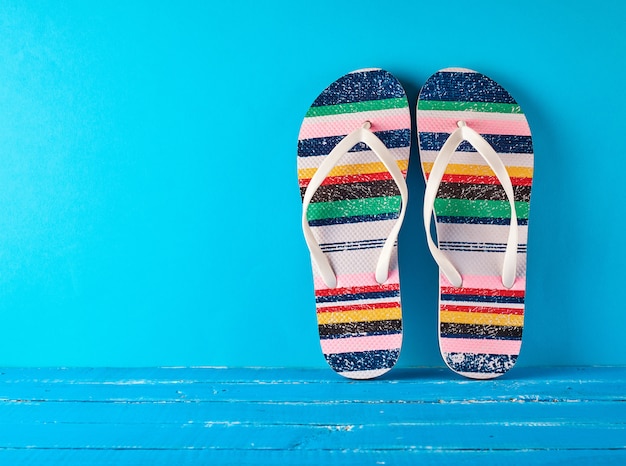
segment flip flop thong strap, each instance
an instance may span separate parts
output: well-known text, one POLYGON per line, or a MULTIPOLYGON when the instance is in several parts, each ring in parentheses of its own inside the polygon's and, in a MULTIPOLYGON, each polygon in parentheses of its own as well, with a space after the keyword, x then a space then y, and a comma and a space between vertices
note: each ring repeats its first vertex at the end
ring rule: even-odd
POLYGON ((435 244, 430 233, 430 224, 434 209, 435 198, 446 169, 456 149, 464 140, 469 142, 485 160, 500 182, 507 196, 510 205, 511 217, 507 243, 502 270, 502 282, 505 288, 511 288, 515 282, 517 261, 518 235, 518 224, 512 182, 504 164, 493 148, 479 133, 467 126, 464 121, 459 121, 457 129, 451 134, 443 145, 433 164, 427 183, 424 200, 423 217, 427 240, 430 251, 440 269, 451 284, 456 287, 462 287, 462 277, 456 268, 441 250, 435 244))
POLYGON ((394 246, 404 218, 408 199, 408 190, 405 179, 394 158, 385 145, 369 128, 370 124, 366 122, 363 126, 353 131, 343 138, 325 158, 311 179, 303 198, 302 227, 311 256, 326 286, 333 289, 338 285, 335 273, 328 259, 321 249, 307 220, 308 207, 317 189, 343 156, 358 143, 365 143, 382 162, 393 178, 400 192, 402 204, 399 216, 383 246, 378 259, 375 274, 376 280, 380 285, 388 279, 389 266, 394 246))

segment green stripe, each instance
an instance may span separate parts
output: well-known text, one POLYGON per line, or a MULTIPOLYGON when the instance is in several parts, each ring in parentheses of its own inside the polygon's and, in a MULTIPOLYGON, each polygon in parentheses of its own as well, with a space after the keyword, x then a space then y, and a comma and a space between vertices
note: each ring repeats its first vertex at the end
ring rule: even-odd
POLYGON ((409 106, 406 98, 394 98, 392 99, 387 99, 366 101, 318 107, 311 107, 308 111, 305 117, 312 117, 363 112, 367 111, 384 110, 398 108, 405 108, 409 106))
POLYGON ((523 113, 519 105, 515 104, 497 103, 446 101, 432 101, 418 100, 418 110, 433 110, 456 111, 463 111, 486 112, 498 113, 521 114, 523 113))
MULTIPOLYGON (((438 198, 435 201, 435 211, 437 216, 452 216, 469 217, 492 218, 510 218, 510 208, 509 201, 485 200, 452 199, 438 198)), ((518 218, 527 219, 529 211, 529 203, 520 201, 515 203, 516 210, 518 218)))
POLYGON ((374 215, 388 213, 399 212, 401 205, 401 196, 386 196, 370 198, 345 200, 330 202, 311 203, 308 208, 307 217, 309 221, 332 218, 348 217, 366 215, 374 215))

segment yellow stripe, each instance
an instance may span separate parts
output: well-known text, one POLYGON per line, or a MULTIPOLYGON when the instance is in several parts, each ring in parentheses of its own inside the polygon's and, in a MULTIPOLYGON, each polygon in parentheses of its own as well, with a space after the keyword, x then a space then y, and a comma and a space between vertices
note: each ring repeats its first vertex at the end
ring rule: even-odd
MULTIPOLYGON (((371 162, 373 163, 360 164, 340 165, 333 168, 329 174, 328 177, 378 173, 387 172, 387 170, 383 163, 379 162, 371 162)), ((310 179, 314 175, 318 168, 307 168, 298 170, 298 179, 310 179)), ((406 171, 408 168, 408 160, 398 160, 397 164, 400 170, 406 171)))
POLYGON ((318 325, 340 323, 376 321, 385 320, 395 320, 402 319, 401 308, 397 307, 393 307, 391 308, 385 308, 362 310, 339 312, 323 312, 317 314, 318 321, 318 325))
POLYGON ((495 314, 472 312, 464 312, 442 311, 440 313, 440 322, 445 323, 474 324, 483 325, 518 326, 523 326, 523 316, 519 315, 499 314, 495 314))
MULTIPOLYGON (((463 175, 486 176, 496 176, 489 166, 483 165, 455 164, 449 164, 446 169, 445 174, 452 175, 463 175)), ((520 167, 510 166, 506 168, 511 178, 532 178, 533 174, 533 168, 529 167, 520 167)), ((425 173, 430 173, 433 163, 431 162, 424 162, 423 166, 425 173)))

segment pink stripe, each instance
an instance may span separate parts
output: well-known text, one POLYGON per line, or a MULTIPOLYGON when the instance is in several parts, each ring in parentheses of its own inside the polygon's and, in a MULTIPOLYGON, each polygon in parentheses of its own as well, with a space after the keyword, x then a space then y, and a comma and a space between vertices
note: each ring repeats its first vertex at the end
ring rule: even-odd
MULTIPOLYGON (((337 276, 337 288, 341 288, 359 286, 375 286, 379 285, 376 280, 374 270, 370 273, 352 274, 341 275, 337 276)), ((399 283, 399 278, 398 269, 389 270, 389 275, 387 281, 383 284, 387 285, 399 283)), ((320 276, 314 276, 314 290, 327 289, 327 287, 320 276)))
MULTIPOLYGON (((506 290, 502 283, 502 279, 501 276, 488 276, 462 275, 463 282, 462 286, 465 288, 478 288, 498 290, 506 290)), ((511 290, 525 290, 525 276, 518 276, 515 281, 511 290)), ((453 286, 446 278, 443 274, 440 274, 440 287, 446 287, 453 286)))
POLYGON ((324 354, 330 354, 379 350, 385 350, 400 349, 402 341, 402 334, 394 334, 390 335, 370 336, 351 338, 345 338, 327 339, 321 340, 321 346, 324 354))
POLYGON ((481 339, 444 338, 443 338, 440 338, 440 347, 442 352, 446 353, 450 353, 454 352, 459 353, 486 354, 509 355, 518 355, 521 347, 521 340, 503 340, 481 339))
MULTIPOLYGON (((490 120, 466 118, 464 120, 469 127, 481 134, 516 135, 521 136, 530 136, 530 129, 528 123, 524 121, 498 120, 494 119, 490 120)), ((428 117, 420 117, 418 120, 418 131, 425 132, 451 133, 458 128, 457 123, 459 118, 428 117)))
MULTIPOLYGON (((310 119, 305 119, 302 125, 299 136, 299 140, 314 138, 346 135, 358 128, 362 126, 364 122, 368 120, 368 113, 364 111, 358 119, 352 118, 333 121, 329 121, 310 119)), ((372 124, 370 131, 386 131, 410 128, 410 115, 407 111, 405 114, 377 117, 373 113, 370 120, 372 124)))

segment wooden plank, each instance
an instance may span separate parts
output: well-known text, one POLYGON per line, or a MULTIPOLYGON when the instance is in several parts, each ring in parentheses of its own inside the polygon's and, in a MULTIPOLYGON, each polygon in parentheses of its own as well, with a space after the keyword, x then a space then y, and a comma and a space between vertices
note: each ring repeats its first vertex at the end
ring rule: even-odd
POLYGON ((617 388, 626 385, 626 368, 615 369, 610 377, 606 377, 606 369, 595 370, 562 372, 550 379, 550 370, 542 371, 537 378, 506 378, 489 381, 472 381, 458 378, 439 380, 430 372, 424 377, 407 378, 357 382, 339 378, 328 379, 327 371, 319 371, 318 380, 299 380, 299 371, 275 370, 244 370, 239 372, 238 381, 224 380, 214 381, 214 377, 224 377, 224 370, 206 369, 189 379, 187 370, 180 370, 178 378, 174 371, 169 378, 147 378, 141 373, 134 378, 125 370, 122 378, 115 378, 112 372, 102 381, 74 378, 71 371, 51 372, 49 378, 23 378, 21 382, 6 371, 0 378, 0 401, 149 401, 208 402, 213 401, 236 402, 248 401, 313 402, 333 400, 337 402, 368 402, 401 400, 407 402, 497 401, 572 401, 585 400, 626 401, 626 394, 617 388), (579 378, 584 374, 590 375, 587 379, 579 378))
POLYGON ((436 403, 471 401, 476 402, 515 401, 526 402, 540 401, 571 402, 583 400, 612 401, 621 402, 626 401, 626 393, 616 391, 616 386, 609 383, 567 385, 563 384, 525 386, 486 382, 462 387, 447 385, 426 388, 418 383, 414 385, 402 384, 336 385, 307 383, 291 384, 226 383, 220 384, 213 383, 139 385, 27 384, 6 384, 0 386, 0 401, 75 401, 126 402, 141 401, 168 402, 260 402, 264 401, 287 402, 324 402, 331 400, 337 403, 361 403, 400 400, 405 402, 436 403))
POLYGON ((109 449, 187 449, 202 448, 225 449, 320 450, 343 449, 430 449, 435 448, 453 450, 490 449, 497 445, 498 449, 618 449, 626 448, 626 427, 622 425, 601 424, 579 424, 574 420, 565 423, 549 422, 519 424, 498 422, 485 423, 478 419, 462 423, 400 423, 396 424, 324 425, 312 424, 276 425, 225 423, 189 423, 180 425, 166 424, 110 424, 18 423, 3 431, 0 443, 1 448, 26 448, 30 446, 52 449, 82 449, 86 448, 109 449))
POLYGON ((621 466, 626 463, 626 451, 586 450, 585 449, 552 451, 539 450, 507 451, 497 450, 473 451, 421 450, 382 450, 378 451, 360 450, 301 451, 265 450, 79 450, 45 450, 37 449, 15 450, 0 450, 0 464, 14 466, 60 464, 68 466, 81 465, 117 466, 132 465, 170 466, 203 465, 231 465, 246 466, 296 464, 303 466, 315 466, 331 464, 346 466, 375 466, 383 464, 404 465, 467 465, 506 464, 510 466, 534 464, 572 464, 583 465, 592 464, 621 466))
POLYGON ((456 403, 415 403, 409 404, 401 402, 375 403, 343 403, 327 402, 307 403, 241 402, 234 408, 231 402, 189 403, 143 402, 138 403, 62 402, 0 402, 0 428, 20 422, 44 422, 51 420, 58 423, 163 424, 206 423, 228 423, 278 425, 316 424, 321 425, 385 424, 389 423, 430 422, 462 423, 469 419, 479 419, 485 423, 491 422, 514 423, 568 422, 575 419, 578 424, 626 424, 626 403, 602 402, 513 402, 479 403, 468 402, 456 403))
POLYGON ((521 369, 495 381, 469 381, 439 369, 398 370, 376 381, 350 381, 323 370, 180 368, 112 369, 9 369, 0 369, 0 464, 277 464, 286 463, 309 464, 453 464, 553 462, 585 462, 590 458, 610 465, 625 461, 626 445, 626 368, 567 368, 521 369))
MULTIPOLYGON (((443 368, 397 368, 380 378, 370 381, 356 381, 344 378, 327 369, 287 368, 236 368, 212 367, 92 368, 12 368, 0 368, 0 380, 4 383, 30 383, 34 382, 83 383, 91 382, 99 384, 114 383, 141 384, 163 382, 171 383, 214 382, 242 382, 281 383, 308 382, 336 384, 374 383, 413 384, 418 381, 435 384, 458 384, 485 383, 480 381, 475 382, 456 375, 443 368)), ((588 383, 612 381, 626 382, 626 367, 615 367, 589 366, 585 367, 518 367, 494 381, 528 385, 563 382, 576 383, 588 383)))

